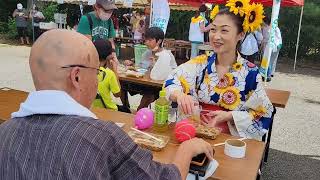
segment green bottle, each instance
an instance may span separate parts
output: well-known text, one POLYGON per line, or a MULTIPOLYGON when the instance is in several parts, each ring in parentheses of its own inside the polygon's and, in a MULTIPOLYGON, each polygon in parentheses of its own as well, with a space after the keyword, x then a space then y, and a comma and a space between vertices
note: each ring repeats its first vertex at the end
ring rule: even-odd
POLYGON ((155 105, 155 121, 153 127, 153 129, 157 132, 164 132, 168 130, 168 118, 169 106, 169 102, 166 98, 166 92, 163 90, 161 90, 159 94, 159 99, 156 100, 155 105))

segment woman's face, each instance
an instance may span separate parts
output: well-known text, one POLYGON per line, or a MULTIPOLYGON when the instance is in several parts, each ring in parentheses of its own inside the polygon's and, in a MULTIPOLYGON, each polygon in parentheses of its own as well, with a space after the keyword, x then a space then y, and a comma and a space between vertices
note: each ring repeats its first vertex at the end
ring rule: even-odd
POLYGON ((224 53, 235 52, 238 41, 242 39, 244 35, 244 33, 238 33, 238 29, 235 23, 230 16, 226 15, 217 15, 211 25, 212 27, 209 33, 209 36, 210 44, 213 48, 214 52, 218 54, 224 53))

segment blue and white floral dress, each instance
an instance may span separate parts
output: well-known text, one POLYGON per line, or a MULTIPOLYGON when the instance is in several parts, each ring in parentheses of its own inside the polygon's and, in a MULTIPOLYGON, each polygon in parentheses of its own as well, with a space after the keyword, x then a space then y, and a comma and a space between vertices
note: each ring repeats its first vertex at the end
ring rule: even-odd
POLYGON ((215 63, 217 57, 215 53, 210 55, 202 55, 192 59, 176 68, 169 76, 165 82, 165 87, 168 97, 176 90, 189 94, 199 101, 200 103, 216 105, 232 112, 234 122, 228 122, 228 126, 231 134, 237 136, 252 138, 260 140, 261 138, 267 131, 271 122, 272 113, 274 109, 270 101, 267 96, 262 83, 262 79, 256 66, 250 62, 244 59, 239 55, 229 72, 224 75, 224 77, 219 80, 215 63))

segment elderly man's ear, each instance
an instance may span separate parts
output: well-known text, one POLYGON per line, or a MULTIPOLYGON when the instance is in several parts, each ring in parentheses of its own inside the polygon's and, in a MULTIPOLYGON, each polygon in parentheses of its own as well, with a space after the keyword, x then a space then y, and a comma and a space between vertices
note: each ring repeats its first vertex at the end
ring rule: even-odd
POLYGON ((79 83, 80 79, 79 75, 80 77, 80 68, 76 67, 75 67, 71 69, 70 74, 70 78, 71 82, 75 89, 76 87, 76 89, 80 88, 80 84, 79 83))

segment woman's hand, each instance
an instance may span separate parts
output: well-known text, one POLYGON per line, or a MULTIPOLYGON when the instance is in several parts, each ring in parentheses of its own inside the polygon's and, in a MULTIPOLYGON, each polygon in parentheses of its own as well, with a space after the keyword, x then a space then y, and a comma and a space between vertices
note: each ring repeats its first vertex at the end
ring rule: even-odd
POLYGON ((188 115, 193 114, 195 107, 194 108, 194 103, 195 103, 192 97, 193 96, 188 95, 184 93, 180 92, 177 96, 177 100, 178 106, 183 112, 183 113, 188 115))
POLYGON ((231 111, 211 111, 206 114, 202 114, 201 117, 201 123, 206 126, 210 127, 214 127, 218 124, 224 122, 230 121, 233 120, 232 114, 231 111))

